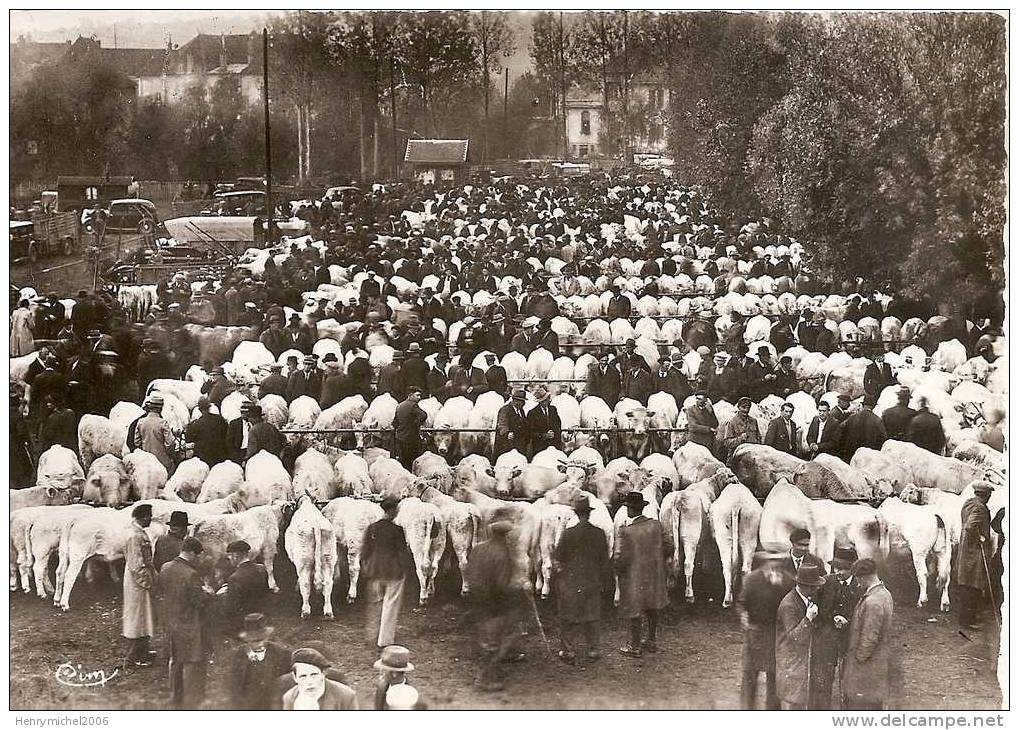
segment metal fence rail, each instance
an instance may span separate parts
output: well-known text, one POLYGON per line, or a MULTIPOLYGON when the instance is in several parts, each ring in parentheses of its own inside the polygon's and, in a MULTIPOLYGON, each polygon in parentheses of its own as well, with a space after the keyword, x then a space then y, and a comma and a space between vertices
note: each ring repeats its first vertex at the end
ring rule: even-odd
MULTIPOLYGON (((392 428, 352 428, 322 429, 279 429, 280 433, 311 434, 392 434, 396 430, 392 428)), ((496 428, 453 428, 449 429, 431 428, 420 428, 420 433, 496 433, 496 428)), ((562 428, 561 431, 572 433, 638 433, 633 429, 606 428, 578 427, 576 428, 562 428)), ((648 428, 643 432, 687 432, 687 428, 670 427, 672 428, 648 428)))

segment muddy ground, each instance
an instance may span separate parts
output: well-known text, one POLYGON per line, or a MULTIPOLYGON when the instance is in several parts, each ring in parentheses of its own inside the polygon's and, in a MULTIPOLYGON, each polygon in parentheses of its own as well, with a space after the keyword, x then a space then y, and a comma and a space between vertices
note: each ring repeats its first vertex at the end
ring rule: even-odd
MULTIPOLYGON (((411 649, 416 668, 412 679, 433 709, 730 709, 738 707, 741 637, 735 612, 723 610, 712 600, 689 607, 676 599, 666 612, 660 634, 661 653, 634 660, 617 653, 626 636, 624 623, 614 618, 609 608, 602 630, 603 660, 590 667, 570 667, 548 658, 534 622, 524 642, 527 660, 511 667, 505 692, 487 695, 472 687, 477 669, 465 603, 456 594, 456 587, 447 581, 432 604, 422 609, 404 605, 397 639, 411 649)), ((123 671, 101 688, 69 688, 55 681, 56 668, 63 663, 82 664, 82 670, 114 670, 122 655, 119 589, 104 576, 93 585, 81 581, 72 598, 72 610, 64 615, 47 601, 18 593, 10 597, 11 634, 10 709, 162 709, 168 701, 165 664, 123 671)), ((949 615, 915 607, 916 588, 894 576, 888 580, 896 600, 896 642, 901 670, 892 707, 896 709, 996 709, 1002 703, 995 672, 998 648, 993 620, 986 629, 963 635, 949 615)), ((277 630, 276 639, 294 648, 312 642, 331 656, 357 691, 361 708, 370 707, 375 674, 371 667, 378 655, 367 634, 364 604, 345 605, 343 585, 336 588, 337 620, 299 620, 299 602, 284 564, 278 571, 283 592, 272 598, 268 611, 277 630)), ((224 685, 225 666, 236 640, 220 638, 210 672, 208 707, 228 708, 224 685)), ((543 624, 554 644, 557 631, 554 606, 550 601, 540 607, 543 624)), ((417 596, 410 585, 404 595, 417 596)), ((154 648, 163 649, 157 637, 154 648)))

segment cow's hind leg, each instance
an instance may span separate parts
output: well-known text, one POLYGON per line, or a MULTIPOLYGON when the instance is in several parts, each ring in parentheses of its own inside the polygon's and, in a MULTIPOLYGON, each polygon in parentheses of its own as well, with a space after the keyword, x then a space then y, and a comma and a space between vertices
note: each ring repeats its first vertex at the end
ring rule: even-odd
POLYGON ((336 564, 322 565, 322 593, 324 598, 323 613, 325 617, 330 619, 334 618, 332 603, 333 577, 336 564))
POLYGON ((911 545, 910 547, 917 581, 919 586, 919 593, 917 603, 917 608, 922 608, 927 604, 928 598, 927 582, 928 577, 927 564, 927 558, 928 554, 927 550, 911 545))
POLYGON ((312 573, 314 566, 309 567, 307 566, 300 566, 297 571, 298 585, 299 591, 302 599, 301 616, 302 619, 308 618, 311 614, 310 597, 312 589, 312 573))

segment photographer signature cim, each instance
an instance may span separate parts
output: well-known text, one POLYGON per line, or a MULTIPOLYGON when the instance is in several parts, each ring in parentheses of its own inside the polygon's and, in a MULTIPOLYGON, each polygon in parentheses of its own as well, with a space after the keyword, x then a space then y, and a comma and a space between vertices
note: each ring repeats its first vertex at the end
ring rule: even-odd
POLYGON ((119 669, 115 669, 108 673, 103 669, 93 670, 84 669, 80 663, 77 664, 66 662, 61 664, 56 668, 55 675, 56 681, 63 685, 71 687, 102 687, 115 678, 119 673, 119 669))

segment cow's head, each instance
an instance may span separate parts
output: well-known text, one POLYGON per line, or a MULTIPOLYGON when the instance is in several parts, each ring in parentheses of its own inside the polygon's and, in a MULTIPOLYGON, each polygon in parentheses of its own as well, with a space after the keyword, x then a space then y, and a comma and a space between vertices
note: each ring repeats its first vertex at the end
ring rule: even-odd
POLYGON ((511 465, 509 466, 500 466, 491 471, 491 475, 495 477, 495 486, 496 496, 503 497, 509 496, 512 492, 512 481, 522 474, 523 468, 518 465, 511 465))
POLYGON ((580 461, 569 461, 561 460, 558 464, 558 470, 566 475, 566 479, 567 483, 572 483, 581 487, 585 486, 588 480, 596 471, 594 465, 580 461))
POLYGON ((650 424, 656 413, 645 408, 635 408, 625 413, 634 434, 639 435, 643 435, 647 433, 650 424))
POLYGON ((436 453, 444 457, 452 453, 455 433, 449 429, 433 432, 433 437, 436 453))

